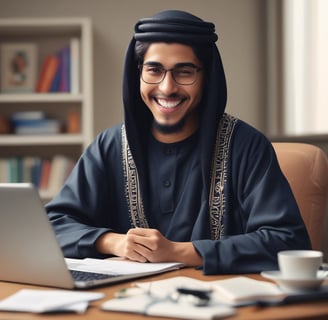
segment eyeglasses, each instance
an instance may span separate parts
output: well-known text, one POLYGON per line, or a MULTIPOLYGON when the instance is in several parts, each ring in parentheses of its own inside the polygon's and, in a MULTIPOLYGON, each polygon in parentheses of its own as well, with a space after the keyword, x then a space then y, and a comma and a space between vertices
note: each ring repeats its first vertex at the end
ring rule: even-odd
POLYGON ((185 65, 177 66, 171 69, 165 69, 162 65, 147 64, 143 64, 139 66, 141 74, 141 78, 145 83, 150 84, 157 84, 161 83, 164 79, 166 75, 166 73, 170 71, 175 82, 180 85, 192 85, 196 81, 198 72, 202 70, 202 68, 192 65, 185 65))

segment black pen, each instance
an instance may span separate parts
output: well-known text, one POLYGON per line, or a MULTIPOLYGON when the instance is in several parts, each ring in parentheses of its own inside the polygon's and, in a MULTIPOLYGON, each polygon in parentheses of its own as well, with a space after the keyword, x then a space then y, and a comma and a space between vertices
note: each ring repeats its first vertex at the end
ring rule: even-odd
POLYGON ((183 288, 181 287, 176 289, 178 293, 188 295, 192 295, 201 299, 208 300, 210 299, 210 295, 212 291, 213 290, 207 289, 203 290, 195 289, 183 288))

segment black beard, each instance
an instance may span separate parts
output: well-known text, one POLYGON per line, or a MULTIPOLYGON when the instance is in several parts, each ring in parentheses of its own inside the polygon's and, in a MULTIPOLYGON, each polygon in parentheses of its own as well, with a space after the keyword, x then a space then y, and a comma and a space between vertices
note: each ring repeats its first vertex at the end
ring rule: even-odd
POLYGON ((175 124, 171 125, 163 125, 159 123, 154 119, 152 125, 154 129, 163 134, 169 135, 170 134, 177 133, 181 131, 182 131, 186 121, 186 117, 185 117, 175 124))

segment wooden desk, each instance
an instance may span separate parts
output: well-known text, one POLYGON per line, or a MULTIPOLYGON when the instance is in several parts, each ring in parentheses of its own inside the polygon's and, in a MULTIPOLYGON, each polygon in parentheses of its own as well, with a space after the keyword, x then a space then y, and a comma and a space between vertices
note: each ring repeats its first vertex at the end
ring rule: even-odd
MULTIPOLYGON (((91 291, 103 292, 105 296, 103 299, 92 303, 86 313, 81 315, 75 314, 61 314, 41 315, 25 313, 16 313, 0 312, 0 320, 4 319, 9 320, 31 320, 44 319, 61 320, 65 319, 70 320, 89 320, 106 320, 110 319, 117 320, 152 320, 150 319, 166 320, 170 318, 146 317, 142 315, 123 313, 109 312, 100 310, 100 305, 108 299, 113 298, 115 292, 123 288, 130 286, 130 281, 118 284, 95 289, 91 291)), ((255 306, 238 308, 237 312, 234 316, 227 318, 230 320, 243 320, 247 319, 252 320, 263 319, 267 320, 292 319, 328 319, 328 301, 319 301, 315 302, 273 307, 259 307, 255 306)), ((175 276, 188 276, 203 280, 214 280, 227 278, 232 276, 203 276, 201 271, 189 268, 168 272, 157 276, 144 278, 148 281, 152 279, 157 280, 175 276)), ((0 300, 16 292, 20 289, 25 288, 47 289, 48 288, 12 283, 0 282, 0 300)), ((250 277, 264 280, 258 275, 249 275, 250 277)), ((328 285, 328 280, 325 281, 328 285)))

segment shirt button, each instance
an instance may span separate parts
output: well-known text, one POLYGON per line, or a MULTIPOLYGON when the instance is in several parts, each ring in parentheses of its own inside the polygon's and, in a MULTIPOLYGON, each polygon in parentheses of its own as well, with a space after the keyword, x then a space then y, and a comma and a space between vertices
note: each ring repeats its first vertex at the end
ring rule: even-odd
POLYGON ((164 154, 169 155, 171 155, 173 152, 171 148, 167 148, 164 150, 164 154))
POLYGON ((164 180, 163 182, 163 186, 167 188, 171 186, 171 181, 169 180, 164 180))

